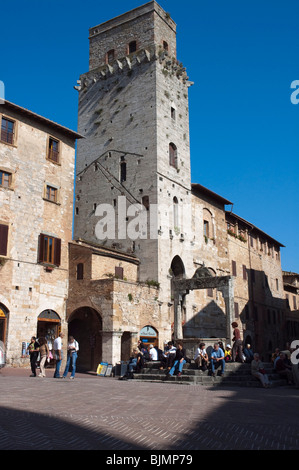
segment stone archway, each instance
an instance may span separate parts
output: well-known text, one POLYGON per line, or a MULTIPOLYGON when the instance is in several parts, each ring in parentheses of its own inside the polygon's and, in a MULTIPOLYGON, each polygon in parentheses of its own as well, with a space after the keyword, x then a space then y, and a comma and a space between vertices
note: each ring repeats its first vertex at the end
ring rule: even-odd
POLYGON ((174 339, 183 339, 182 322, 182 316, 181 299, 188 294, 190 290, 200 289, 215 288, 219 291, 221 291, 225 302, 226 322, 226 338, 231 344, 232 338, 232 333, 231 326, 234 310, 234 281, 233 276, 213 276, 210 270, 204 266, 203 266, 197 270, 192 279, 172 279, 172 287, 174 294, 174 339))
POLYGON ((102 319, 99 313, 94 309, 90 307, 81 307, 71 313, 68 323, 68 334, 74 337, 79 342, 79 350, 77 364, 78 371, 96 371, 97 367, 102 361, 102 319))

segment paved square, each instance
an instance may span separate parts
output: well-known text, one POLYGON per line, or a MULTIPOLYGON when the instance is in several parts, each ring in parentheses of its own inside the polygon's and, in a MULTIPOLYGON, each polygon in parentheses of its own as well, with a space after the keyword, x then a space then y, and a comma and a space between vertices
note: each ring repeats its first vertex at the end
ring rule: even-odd
POLYGON ((28 370, 4 368, 0 372, 0 449, 13 450, 57 450, 61 449, 94 450, 167 450, 171 451, 206 450, 263 450, 290 450, 299 449, 299 390, 290 385, 272 389, 233 387, 212 387, 131 381, 121 381, 117 379, 77 374, 74 381, 67 379, 52 379, 52 370, 47 370, 48 378, 30 378, 28 370))

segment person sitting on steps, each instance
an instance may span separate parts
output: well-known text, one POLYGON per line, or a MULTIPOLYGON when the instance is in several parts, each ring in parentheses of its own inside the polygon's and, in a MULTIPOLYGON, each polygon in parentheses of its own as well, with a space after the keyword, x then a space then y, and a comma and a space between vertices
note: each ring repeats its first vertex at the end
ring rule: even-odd
POLYGON ((186 351, 184 347, 183 346, 183 342, 178 340, 177 345, 176 354, 174 363, 172 367, 168 372, 166 377, 173 376, 174 373, 177 369, 178 371, 177 375, 179 378, 182 374, 183 367, 186 362, 186 351))

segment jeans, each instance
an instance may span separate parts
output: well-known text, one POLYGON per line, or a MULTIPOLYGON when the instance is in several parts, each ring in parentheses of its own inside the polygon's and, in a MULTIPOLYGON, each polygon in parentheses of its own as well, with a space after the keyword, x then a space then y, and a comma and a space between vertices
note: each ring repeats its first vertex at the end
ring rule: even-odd
POLYGON ((128 364, 128 368, 129 372, 134 372, 132 371, 136 370, 137 364, 137 358, 135 358, 128 364))
POLYGON ((63 375, 63 377, 66 377, 69 371, 70 363, 72 363, 72 370, 71 377, 73 377, 75 376, 76 366, 77 356, 78 358, 77 352, 73 352, 72 354, 68 354, 67 356, 67 360, 65 368, 63 375))
POLYGON ((213 375, 215 372, 215 368, 218 368, 221 364, 221 373, 224 374, 225 366, 225 362, 223 358, 221 361, 217 361, 217 362, 212 359, 211 362, 211 368, 213 375))
POLYGON ((61 350, 61 359, 59 359, 58 351, 57 353, 55 350, 56 366, 54 374, 54 378, 59 378, 60 376, 60 369, 63 358, 63 354, 61 350))
POLYGON ((186 360, 183 360, 181 363, 179 360, 175 360, 175 361, 172 367, 169 372, 169 375, 173 375, 175 370, 177 367, 178 365, 178 369, 179 373, 181 373, 183 369, 183 366, 186 362, 186 360))

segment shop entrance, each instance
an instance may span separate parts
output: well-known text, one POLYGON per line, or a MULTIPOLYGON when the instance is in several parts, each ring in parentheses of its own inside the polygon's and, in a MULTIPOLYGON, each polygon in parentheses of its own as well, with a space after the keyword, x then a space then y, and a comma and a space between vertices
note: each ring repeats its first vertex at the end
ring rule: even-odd
POLYGON ((146 346, 147 347, 151 344, 153 344, 154 347, 158 347, 159 342, 158 333, 152 326, 148 325, 147 324, 140 332, 140 339, 146 346))
POLYGON ((57 338, 61 331, 61 320, 59 316, 55 311, 49 309, 42 311, 38 317, 37 330, 37 338, 41 338, 43 337, 47 340, 48 347, 51 353, 51 358, 49 366, 54 366, 53 350, 54 342, 55 338, 57 338))
POLYGON ((70 316, 68 326, 68 334, 74 337, 79 342, 79 349, 77 363, 77 370, 83 372, 92 371, 96 371, 98 364, 100 364, 102 360, 102 320, 100 314, 94 309, 90 307, 81 307, 73 312, 70 316))

